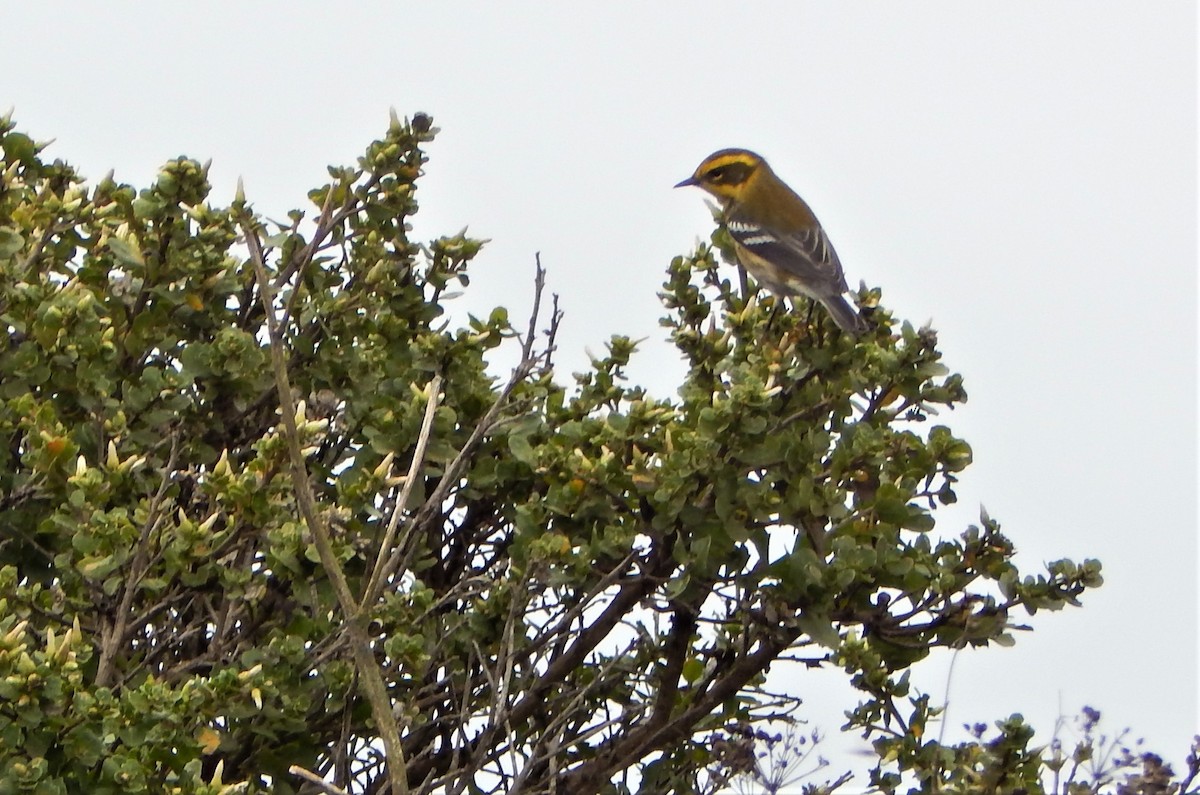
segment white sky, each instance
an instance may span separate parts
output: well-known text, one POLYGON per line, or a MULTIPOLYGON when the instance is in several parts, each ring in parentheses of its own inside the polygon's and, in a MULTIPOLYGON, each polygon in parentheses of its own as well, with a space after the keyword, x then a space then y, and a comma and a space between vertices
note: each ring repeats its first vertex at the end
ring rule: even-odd
MULTIPOLYGON (((1078 609, 1034 617, 1014 648, 960 654, 951 684, 951 723, 991 721, 1022 711, 1048 740, 1056 717, 1088 703, 1102 710, 1109 733, 1126 726, 1177 764, 1197 727, 1196 160, 1196 8, 1192 2, 977 2, 919 3, 658 3, 257 4, 31 3, 5 7, 0 62, 0 106, 14 105, 20 127, 95 179, 114 166, 119 179, 144 187, 164 160, 182 154, 213 161, 214 203, 228 203, 240 174, 255 206, 280 218, 325 178, 325 164, 350 164, 386 127, 388 109, 431 112, 441 130, 419 194, 418 236, 430 238, 462 228, 493 240, 477 262, 464 307, 480 313, 500 303, 525 316, 536 250, 568 314, 560 344, 563 379, 614 333, 648 338, 630 372, 658 395, 672 395, 682 369, 659 326, 658 291, 667 262, 709 234, 712 224, 699 192, 670 190, 710 151, 731 145, 755 149, 812 203, 840 253, 849 281, 883 285, 885 303, 916 324, 933 317, 949 367, 964 374, 971 403, 943 419, 974 446, 976 461, 961 484, 959 506, 940 515, 939 532, 952 533, 976 518, 981 501, 1015 541, 1027 573, 1059 557, 1102 559, 1107 583, 1078 609)), ((834 735, 853 699, 848 689, 781 666, 773 681, 810 699, 812 721, 834 735)), ((917 669, 916 681, 939 700, 946 684, 946 654, 917 669)))

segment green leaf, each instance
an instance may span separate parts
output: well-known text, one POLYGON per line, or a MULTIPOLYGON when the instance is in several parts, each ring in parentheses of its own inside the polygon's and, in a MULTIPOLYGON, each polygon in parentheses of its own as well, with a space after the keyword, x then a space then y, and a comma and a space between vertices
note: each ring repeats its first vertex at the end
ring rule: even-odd
POLYGON ((5 155, 5 159, 11 162, 20 162, 25 165, 29 165, 35 162, 37 150, 36 144, 29 136, 19 132, 10 132, 2 139, 2 147, 5 155))
POLYGON ((796 619, 798 626, 815 642, 828 649, 835 649, 839 646, 841 639, 835 626, 827 614, 813 610, 801 610, 796 619))
POLYGON ((129 266, 144 267, 145 261, 140 250, 122 238, 114 237, 109 237, 107 241, 107 246, 120 263, 129 266))
POLYGON ((0 227, 0 257, 9 257, 22 250, 25 244, 24 238, 14 229, 10 227, 0 227))
POLYGON ((825 565, 809 547, 800 548, 774 562, 770 568, 770 573, 779 579, 785 594, 790 598, 806 593, 821 581, 825 565))
POLYGON ((119 563, 113 555, 100 555, 98 556, 88 556, 81 559, 76 566, 77 570, 86 577, 90 579, 101 579, 116 569, 119 563))
POLYGON ((935 526, 935 519, 933 515, 917 506, 909 505, 907 508, 907 515, 899 525, 905 529, 923 533, 931 531, 935 526))
POLYGON ((510 451, 517 460, 529 466, 534 466, 537 462, 537 455, 527 435, 511 434, 508 437, 508 446, 510 451))

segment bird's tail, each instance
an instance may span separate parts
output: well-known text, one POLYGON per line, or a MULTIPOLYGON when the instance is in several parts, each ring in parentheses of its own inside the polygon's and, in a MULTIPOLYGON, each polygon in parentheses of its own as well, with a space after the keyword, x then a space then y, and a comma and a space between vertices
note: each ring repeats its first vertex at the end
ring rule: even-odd
POLYGON ((841 295, 820 298, 821 302, 826 308, 837 325, 845 332, 854 336, 858 336, 869 330, 870 326, 858 311, 841 295))

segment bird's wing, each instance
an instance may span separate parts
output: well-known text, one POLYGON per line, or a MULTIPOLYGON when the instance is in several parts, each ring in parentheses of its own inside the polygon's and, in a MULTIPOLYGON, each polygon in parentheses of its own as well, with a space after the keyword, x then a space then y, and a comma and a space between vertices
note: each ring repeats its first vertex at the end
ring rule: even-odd
POLYGON ((736 218, 730 218, 727 223, 728 232, 735 241, 757 256, 785 270, 812 290, 840 295, 847 290, 841 264, 824 230, 816 225, 790 234, 779 234, 758 224, 736 218))

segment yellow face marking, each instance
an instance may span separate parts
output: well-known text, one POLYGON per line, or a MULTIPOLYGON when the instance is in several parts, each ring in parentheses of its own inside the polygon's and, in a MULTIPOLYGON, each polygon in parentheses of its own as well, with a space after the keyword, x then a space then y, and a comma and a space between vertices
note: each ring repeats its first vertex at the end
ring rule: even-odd
POLYGON ((704 160, 696 170, 691 178, 680 184, 695 184, 720 199, 729 199, 734 197, 748 181, 752 179, 763 162, 762 158, 755 154, 746 150, 734 149, 719 150, 704 160))

